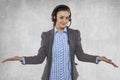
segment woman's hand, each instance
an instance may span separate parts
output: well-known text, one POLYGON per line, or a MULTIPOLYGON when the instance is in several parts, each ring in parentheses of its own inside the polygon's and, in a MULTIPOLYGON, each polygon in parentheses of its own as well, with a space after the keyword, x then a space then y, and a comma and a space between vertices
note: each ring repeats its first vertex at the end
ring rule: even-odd
POLYGON ((113 62, 112 61, 112 60, 107 58, 104 56, 99 56, 99 60, 102 61, 106 62, 112 65, 117 68, 119 67, 113 62))
POLYGON ((22 57, 16 56, 12 57, 11 57, 3 60, 2 63, 4 63, 8 61, 18 61, 22 60, 22 57))

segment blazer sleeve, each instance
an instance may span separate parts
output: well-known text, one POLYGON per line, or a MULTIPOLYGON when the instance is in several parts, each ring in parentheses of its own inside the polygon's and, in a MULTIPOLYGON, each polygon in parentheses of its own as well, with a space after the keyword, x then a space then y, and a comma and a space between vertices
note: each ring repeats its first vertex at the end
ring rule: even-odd
POLYGON ((81 42, 80 31, 76 30, 76 36, 77 34, 76 39, 76 47, 75 51, 76 53, 77 59, 81 61, 88 62, 96 63, 96 58, 99 56, 91 55, 84 53, 83 49, 82 48, 81 42))
POLYGON ((46 34, 44 31, 41 36, 42 40, 41 41, 41 46, 39 50, 38 49, 38 54, 35 56, 24 57, 25 61, 25 64, 38 64, 42 63, 45 59, 45 57, 47 56, 46 47, 47 41, 46 37, 47 39, 46 34))

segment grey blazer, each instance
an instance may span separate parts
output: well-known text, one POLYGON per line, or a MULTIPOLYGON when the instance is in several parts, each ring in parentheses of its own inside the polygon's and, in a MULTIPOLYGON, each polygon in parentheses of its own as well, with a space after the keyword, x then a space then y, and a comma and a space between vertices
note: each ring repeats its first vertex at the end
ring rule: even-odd
MULTIPOLYGON (((39 50, 37 55, 35 56, 25 57, 25 64, 38 64, 42 63, 45 59, 46 58, 47 60, 43 74, 42 79, 43 80, 49 80, 50 74, 51 65, 52 61, 52 48, 54 37, 54 29, 50 30, 46 32, 43 32, 41 36, 42 40, 41 42, 41 46, 39 50)), ((77 72, 74 60, 74 55, 76 55, 77 59, 81 61, 96 63, 96 57, 98 56, 89 55, 83 52, 83 50, 81 44, 80 32, 78 30, 74 30, 69 28, 67 28, 68 36, 68 41, 70 49, 70 55, 72 67, 71 68, 71 74, 72 80, 77 80, 78 74, 78 72, 77 72)))

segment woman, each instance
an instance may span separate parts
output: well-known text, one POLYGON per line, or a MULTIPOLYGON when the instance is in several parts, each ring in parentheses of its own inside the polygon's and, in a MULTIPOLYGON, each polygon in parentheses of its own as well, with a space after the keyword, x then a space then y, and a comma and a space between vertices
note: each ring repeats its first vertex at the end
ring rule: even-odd
POLYGON ((42 40, 41 42, 41 46, 39 50, 37 55, 36 56, 24 57, 15 56, 15 57, 8 58, 2 61, 3 63, 9 61, 21 61, 23 65, 28 64, 38 64, 42 63, 45 59, 46 57, 47 59, 47 61, 42 78, 42 80, 77 80, 78 74, 76 70, 75 61, 74 63, 74 58, 75 54, 77 56, 78 60, 86 62, 90 62, 98 64, 101 61, 103 61, 113 65, 114 67, 118 67, 117 65, 113 63, 111 59, 105 58, 107 57, 101 56, 89 55, 83 52, 81 44, 80 32, 77 30, 71 29, 68 27, 71 25, 71 11, 69 7, 65 5, 59 5, 57 6, 56 6, 51 15, 52 16, 53 26, 54 26, 53 29, 50 30, 46 32, 43 32, 41 36, 42 40), (70 24, 69 26, 68 26, 66 25, 70 24))

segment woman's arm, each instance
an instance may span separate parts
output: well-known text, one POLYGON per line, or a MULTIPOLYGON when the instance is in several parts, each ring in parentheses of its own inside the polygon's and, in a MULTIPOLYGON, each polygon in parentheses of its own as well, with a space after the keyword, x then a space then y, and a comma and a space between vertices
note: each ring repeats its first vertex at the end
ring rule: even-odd
POLYGON ((21 61, 22 59, 22 57, 18 56, 13 56, 15 57, 11 57, 3 60, 2 63, 4 63, 10 61, 21 61))

